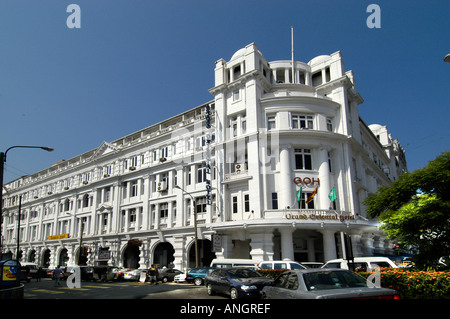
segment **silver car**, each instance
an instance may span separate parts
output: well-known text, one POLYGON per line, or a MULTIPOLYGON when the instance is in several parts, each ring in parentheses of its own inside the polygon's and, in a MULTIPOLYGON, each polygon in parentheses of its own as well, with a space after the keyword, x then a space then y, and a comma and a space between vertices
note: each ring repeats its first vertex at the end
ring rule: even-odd
POLYGON ((284 272, 274 281, 273 285, 264 287, 261 292, 262 298, 271 299, 350 299, 354 298, 361 299, 399 299, 399 295, 397 291, 391 289, 381 288, 369 288, 365 279, 354 273, 348 270, 338 269, 306 269, 302 270, 293 270, 284 272))

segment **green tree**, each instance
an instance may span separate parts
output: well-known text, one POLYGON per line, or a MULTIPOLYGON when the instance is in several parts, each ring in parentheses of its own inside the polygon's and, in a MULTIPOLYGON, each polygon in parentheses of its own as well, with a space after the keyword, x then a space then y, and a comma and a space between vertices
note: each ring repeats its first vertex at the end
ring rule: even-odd
POLYGON ((450 152, 444 152, 423 168, 401 175, 399 179, 389 186, 382 186, 373 194, 368 197, 364 202, 367 207, 367 213, 371 218, 379 217, 383 229, 389 238, 396 240, 400 245, 407 246, 411 245, 416 247, 419 252, 417 256, 420 266, 432 266, 442 256, 450 256, 450 152))

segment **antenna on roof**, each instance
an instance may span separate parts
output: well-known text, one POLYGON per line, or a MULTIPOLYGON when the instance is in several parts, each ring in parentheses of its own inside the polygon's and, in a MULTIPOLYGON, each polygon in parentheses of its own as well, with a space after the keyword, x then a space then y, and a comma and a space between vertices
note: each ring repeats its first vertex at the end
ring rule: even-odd
POLYGON ((295 79, 294 64, 294 32, 294 28, 295 27, 291 26, 291 47, 292 65, 292 83, 295 83, 295 79))

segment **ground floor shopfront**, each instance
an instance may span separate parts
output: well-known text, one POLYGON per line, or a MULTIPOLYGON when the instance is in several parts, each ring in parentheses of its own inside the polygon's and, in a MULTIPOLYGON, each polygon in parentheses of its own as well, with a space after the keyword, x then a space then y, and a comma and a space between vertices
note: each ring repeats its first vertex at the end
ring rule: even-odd
MULTIPOLYGON (((343 249, 341 236, 343 232, 350 236, 354 256, 393 255, 392 244, 378 229, 376 224, 355 218, 351 215, 344 216, 337 213, 324 212, 302 213, 298 211, 266 212, 264 219, 251 219, 198 225, 198 256, 200 266, 208 266, 213 258, 246 258, 256 260, 279 260, 287 258, 301 262, 310 261, 322 262, 342 256, 343 249)), ((148 268, 153 264, 185 270, 195 266, 195 237, 193 227, 177 228, 109 235, 78 238, 57 238, 43 242, 29 243, 20 247, 19 258, 23 261, 34 262, 45 268, 53 268, 59 265, 107 265, 134 268, 148 268)), ((10 250, 14 256, 15 251, 12 246, 10 250)))

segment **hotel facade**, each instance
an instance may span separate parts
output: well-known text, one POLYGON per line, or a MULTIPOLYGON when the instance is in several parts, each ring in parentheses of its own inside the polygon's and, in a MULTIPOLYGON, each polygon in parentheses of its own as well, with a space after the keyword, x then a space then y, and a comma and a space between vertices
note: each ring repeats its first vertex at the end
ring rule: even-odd
POLYGON ((173 117, 111 142, 104 142, 97 148, 70 159, 58 162, 37 173, 22 177, 4 185, 3 199, 2 252, 22 261, 33 262, 52 269, 58 265, 110 265, 135 268, 149 268, 153 263, 185 270, 195 265, 195 239, 197 235, 199 264, 207 267, 213 258, 247 258, 257 260, 325 261, 342 256, 341 233, 350 235, 354 256, 393 255, 392 243, 379 230, 377 221, 367 217, 362 201, 380 185, 389 185, 407 168, 404 152, 397 140, 393 139, 383 125, 366 125, 359 115, 358 106, 364 101, 356 90, 352 71, 345 71, 341 53, 319 56, 306 63, 289 61, 268 62, 253 42, 236 52, 229 61, 219 59, 215 65, 215 85, 209 91, 215 99, 173 117), (18 234, 18 211, 21 198, 20 230, 18 234), (17 252, 18 235, 21 247, 17 252))

